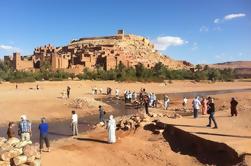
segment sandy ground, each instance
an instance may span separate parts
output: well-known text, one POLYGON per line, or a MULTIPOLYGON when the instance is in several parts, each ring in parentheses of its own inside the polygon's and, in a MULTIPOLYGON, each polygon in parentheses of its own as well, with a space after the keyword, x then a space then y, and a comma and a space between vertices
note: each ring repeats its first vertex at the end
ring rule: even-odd
MULTIPOLYGON (((17 89, 15 89, 15 84, 5 83, 0 84, 0 107, 1 109, 0 124, 7 126, 7 122, 19 120, 20 115, 26 114, 31 121, 36 121, 45 115, 51 122, 55 119, 69 119, 73 108, 69 107, 69 103, 75 98, 80 97, 92 98, 97 96, 90 95, 92 87, 102 88, 104 92, 107 87, 119 88, 121 93, 126 89, 138 91, 141 88, 157 93, 184 92, 230 89, 238 89, 251 88, 250 82, 210 83, 194 83, 190 81, 175 81, 171 84, 157 83, 119 83, 112 81, 65 81, 63 82, 43 82, 19 84, 17 89), (71 98, 68 100, 60 98, 62 92, 68 84, 72 87, 71 98), (36 83, 40 85, 40 90, 35 90, 36 83)), ((42 154, 42 163, 47 166, 54 165, 71 165, 78 166, 86 165, 90 166, 117 165, 195 165, 202 165, 194 157, 173 152, 170 148, 169 144, 159 135, 153 135, 150 131, 146 131, 141 128, 135 133, 118 133, 118 143, 111 145, 105 143, 107 135, 105 129, 101 129, 85 134, 80 134, 79 139, 67 138, 52 142, 52 152, 42 154)), ((209 133, 211 132, 231 135, 250 136, 251 120, 251 92, 244 92, 240 93, 236 93, 213 96, 218 110, 222 110, 215 115, 220 128, 216 130, 201 127, 197 128, 195 127, 187 128, 188 132, 193 132, 200 131, 209 133), (229 104, 231 96, 235 96, 239 102, 239 116, 233 118, 229 117, 229 104)), ((176 124, 188 124, 196 126, 203 126, 207 124, 207 115, 195 120, 190 117, 184 117, 180 119, 168 119, 168 122, 176 124)), ((229 137, 231 146, 236 147, 238 151, 248 151, 250 138, 243 138, 229 137)), ((79 116, 85 116, 97 113, 97 104, 92 107, 85 107, 82 109, 76 109, 79 116)), ((181 99, 171 99, 172 101, 170 109, 181 108, 181 99)), ((213 135, 201 135, 199 136, 224 142, 225 138, 213 135)), ((114 111, 112 107, 104 104, 107 111, 114 111)), ((157 112, 160 110, 154 109, 149 110, 157 112)), ((189 107, 191 107, 191 99, 189 99, 189 107)))
MULTIPOLYGON (((138 92, 142 88, 146 88, 147 91, 158 93, 185 92, 212 90, 232 89, 247 88, 251 88, 250 82, 231 82, 227 83, 223 82, 211 83, 194 83, 190 81, 173 81, 173 83, 165 85, 164 83, 120 83, 112 81, 74 81, 52 82, 48 82, 43 82, 18 84, 18 89, 15 88, 15 84, 8 83, 4 83, 0 84, 0 107, 1 109, 0 124, 9 122, 10 121, 18 121, 22 114, 26 114, 31 121, 38 120, 44 116, 48 119, 57 119, 68 118, 70 117, 72 108, 68 106, 74 98, 83 97, 91 98, 91 89, 95 87, 99 89, 102 88, 104 93, 107 87, 118 88, 121 94, 127 89, 138 92), (71 87, 71 96, 69 100, 61 99, 61 92, 66 89, 69 84, 71 87), (40 87, 40 90, 35 90, 37 83, 40 87)), ((97 113, 97 109, 98 103, 92 108, 85 108, 76 110, 79 116, 84 116, 97 113)), ((106 105, 106 111, 112 111, 112 108, 106 105)), ((113 92, 114 95, 114 89, 113 92)))
POLYGON ((122 132, 117 132, 118 142, 112 145, 106 143, 107 133, 102 130, 93 132, 89 134, 81 135, 75 139, 69 139, 63 140, 56 142, 53 148, 53 151, 49 153, 43 153, 42 159, 42 163, 46 163, 46 165, 51 166, 55 163, 58 165, 72 166, 70 165, 79 166, 83 165, 94 166, 101 166, 110 165, 114 166, 119 165, 127 165, 150 166, 179 165, 202 165, 194 158, 189 156, 177 154, 171 150, 169 146, 162 137, 158 135, 154 135, 149 131, 144 131, 141 127, 136 133, 122 132))

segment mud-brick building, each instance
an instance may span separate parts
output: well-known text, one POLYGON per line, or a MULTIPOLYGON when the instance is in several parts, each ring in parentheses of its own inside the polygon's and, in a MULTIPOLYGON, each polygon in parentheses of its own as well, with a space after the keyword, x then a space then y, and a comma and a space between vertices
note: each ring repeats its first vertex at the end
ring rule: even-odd
POLYGON ((50 44, 40 47, 34 49, 33 55, 26 57, 22 56, 18 53, 14 53, 13 56, 7 56, 3 59, 6 61, 9 61, 12 66, 17 70, 29 70, 40 69, 45 63, 50 64, 52 70, 62 70, 73 73, 82 73, 84 68, 87 68, 92 70, 98 68, 103 68, 104 70, 115 69, 119 63, 123 63, 127 67, 133 67, 139 63, 141 63, 150 68, 154 66, 156 63, 161 62, 171 68, 183 68, 188 67, 188 68, 192 65, 184 61, 177 61, 173 60, 166 56, 162 56, 159 52, 154 49, 154 45, 147 39, 143 37, 129 34, 124 34, 124 30, 118 30, 117 34, 112 36, 81 38, 77 40, 72 40, 68 45, 60 47, 54 47, 50 44))

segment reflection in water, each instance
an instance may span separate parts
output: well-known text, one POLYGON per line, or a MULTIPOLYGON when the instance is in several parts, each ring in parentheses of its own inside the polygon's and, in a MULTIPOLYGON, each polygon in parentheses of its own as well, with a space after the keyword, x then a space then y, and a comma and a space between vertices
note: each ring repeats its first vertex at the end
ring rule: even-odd
MULTIPOLYGON (((119 100, 115 98, 107 97, 109 98, 103 98, 95 99, 101 101, 102 101, 107 104, 112 106, 116 111, 108 113, 104 116, 108 119, 109 115, 112 114, 116 117, 117 116, 122 116, 129 115, 137 113, 141 111, 144 111, 142 107, 137 108, 133 105, 129 104, 125 104, 123 100, 119 100)), ((65 119, 59 120, 57 119, 49 121, 49 136, 50 140, 56 140, 62 138, 69 137, 71 136, 70 117, 68 118, 70 119, 63 120, 65 119)), ((208 91, 186 92, 172 93, 168 93, 166 94, 170 97, 179 97, 181 98, 186 97, 188 98, 196 96, 206 96, 220 94, 239 92, 251 92, 251 88, 247 89, 234 89, 228 90, 208 91)), ((94 124, 98 123, 98 114, 94 114, 96 115, 91 115, 79 118, 79 132, 85 132, 92 129, 94 124)), ((34 142, 38 142, 39 138, 39 133, 38 128, 39 122, 38 121, 32 123, 32 141, 34 142)), ((4 125, 0 125, 0 137, 4 136, 5 137, 6 137, 7 125, 8 124, 4 125)), ((180 112, 181 116, 186 116, 191 115, 191 113, 180 112)), ((157 94, 158 99, 162 99, 164 94, 157 94)))

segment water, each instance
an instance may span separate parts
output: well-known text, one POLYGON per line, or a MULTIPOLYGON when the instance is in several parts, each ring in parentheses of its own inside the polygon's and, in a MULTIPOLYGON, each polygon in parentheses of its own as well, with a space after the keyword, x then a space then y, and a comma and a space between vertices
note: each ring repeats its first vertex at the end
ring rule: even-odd
MULTIPOLYGON (((71 117, 68 118, 70 119, 55 119, 48 122, 49 126, 49 139, 52 140, 57 140, 62 138, 71 137, 72 133, 70 123, 71 125, 71 117)), ((108 120, 108 119, 111 114, 115 116, 115 117, 122 116, 130 115, 136 113, 140 111, 140 109, 134 109, 134 108, 124 104, 124 102, 120 100, 108 98, 104 98, 102 99, 98 99, 96 100, 101 100, 106 103, 112 105, 115 109, 117 111, 107 113, 104 118, 108 120)), ((94 114, 96 115, 91 115, 83 117, 79 117, 79 132, 84 132, 89 131, 93 129, 94 125, 98 123, 99 115, 99 114, 94 114)), ((40 122, 38 121, 34 121, 36 122, 32 122, 32 138, 31 138, 33 142, 38 142, 39 138, 39 132, 38 127, 40 122)), ((5 125, 1 125, 0 128, 0 137, 2 136, 7 137, 6 133, 7 131, 7 124, 5 125)), ((15 126, 17 132, 17 125, 16 127, 15 126)), ((16 135, 17 137, 17 133, 16 131, 16 135)), ((98 113, 98 109, 97 112, 98 113)))
MULTIPOLYGON (((71 121, 69 116, 69 119, 56 119, 49 121, 49 136, 50 140, 57 140, 63 138, 70 137, 72 132, 71 131, 71 126, 70 128, 71 121)), ((115 99, 116 98, 112 98, 106 97, 108 98, 96 99, 102 101, 112 106, 116 111, 109 113, 105 114, 105 118, 108 119, 109 115, 112 114, 116 117, 118 116, 122 116, 129 115, 137 113, 141 111, 144 111, 143 108, 136 108, 133 106, 129 104, 125 104, 124 101, 115 99)), ((198 96, 206 96, 220 94, 224 94, 238 92, 251 92, 251 88, 247 89, 236 89, 226 90, 204 91, 186 92, 170 93, 166 93, 169 97, 173 97, 180 98, 186 97, 188 98, 198 96)), ((94 127, 92 126, 97 123, 99 115, 95 114, 96 115, 91 115, 83 117, 79 117, 79 132, 85 132, 90 130, 94 127)), ((33 132, 32 137, 32 141, 34 142, 38 142, 39 138, 39 132, 38 127, 39 123, 37 120, 36 122, 32 122, 32 130, 33 132)), ((6 137, 7 125, 8 124, 4 125, 0 125, 0 136, 2 136, 6 137)), ((158 99, 162 99, 164 95, 164 94, 157 94, 158 99)), ((186 116, 191 115, 188 113, 187 115, 180 113, 184 116, 186 116)))
POLYGON ((240 92, 251 92, 251 88, 248 88, 244 89, 235 89, 219 90, 205 91, 201 91, 185 92, 170 93, 157 94, 157 96, 159 99, 163 99, 164 95, 166 94, 170 97, 173 98, 171 97, 178 98, 184 98, 182 97, 192 98, 198 96, 207 96, 221 94, 233 93, 240 92))

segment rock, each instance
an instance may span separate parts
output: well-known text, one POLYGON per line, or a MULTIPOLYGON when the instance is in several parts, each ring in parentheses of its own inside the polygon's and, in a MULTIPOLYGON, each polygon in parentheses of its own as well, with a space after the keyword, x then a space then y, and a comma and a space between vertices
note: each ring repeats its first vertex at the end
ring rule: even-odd
POLYGON ((30 166, 40 166, 41 165, 41 161, 36 159, 37 160, 35 160, 32 162, 28 163, 29 165, 30 166))
POLYGON ((0 152, 3 151, 8 151, 12 149, 13 148, 10 144, 7 143, 3 144, 0 148, 0 152))
POLYGON ((18 165, 23 164, 27 162, 28 157, 24 155, 22 155, 15 157, 13 160, 15 165, 18 165))
POLYGON ((174 116, 174 118, 182 118, 182 116, 181 115, 176 113, 174 116))
POLYGON ((0 166, 11 166, 10 163, 10 161, 1 161, 0 159, 0 166))
POLYGON ((3 137, 0 137, 0 147, 8 140, 3 137))
POLYGON ((28 157, 35 156, 38 152, 37 148, 35 147, 37 146, 31 145, 26 145, 23 149, 23 154, 28 157))
POLYGON ((105 123, 103 122, 98 122, 100 123, 96 124, 96 127, 104 127, 105 125, 105 123))
POLYGON ((22 141, 15 145, 16 148, 21 148, 26 146, 27 145, 33 144, 32 143, 32 141, 22 141))
POLYGON ((18 138, 13 137, 9 139, 8 139, 6 143, 12 145, 13 146, 17 145, 20 141, 18 138))
POLYGON ((35 161, 34 160, 37 158, 35 156, 31 156, 27 158, 27 163, 31 163, 35 161))
POLYGON ((10 161, 10 159, 18 156, 22 154, 23 152, 23 150, 21 149, 14 148, 14 149, 9 150, 11 151, 2 151, 0 154, 0 159, 4 161, 10 161))

